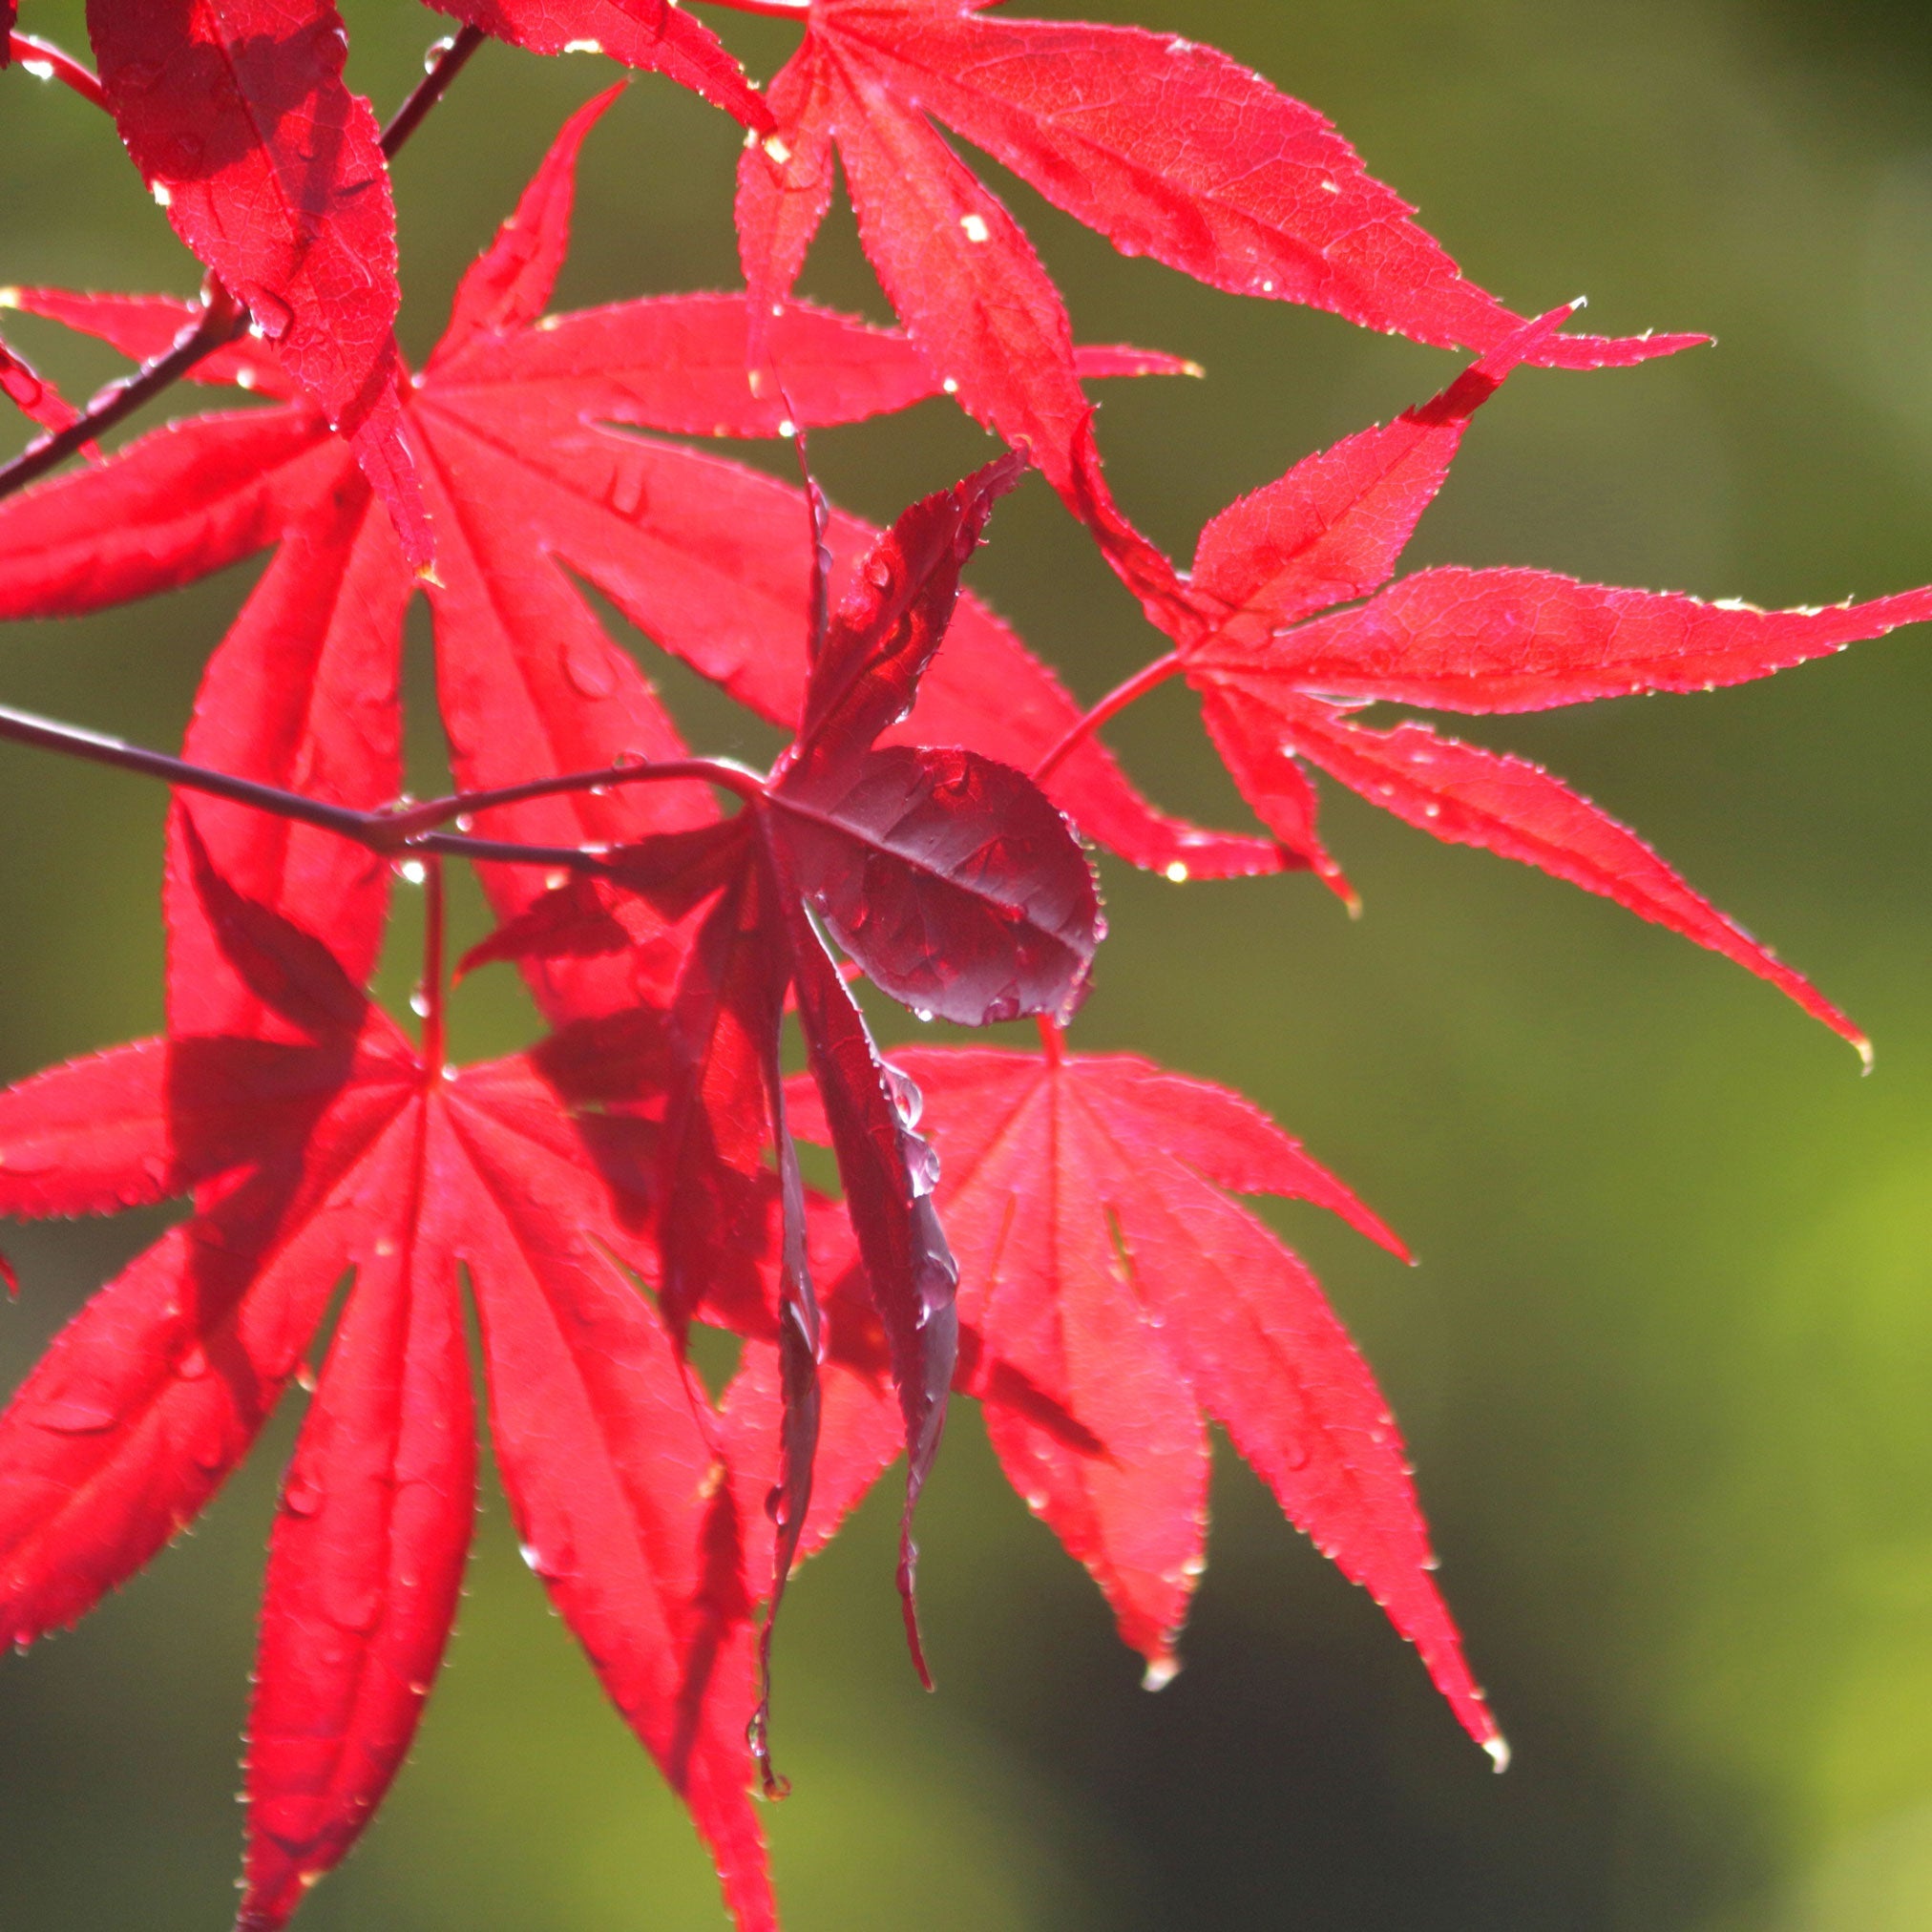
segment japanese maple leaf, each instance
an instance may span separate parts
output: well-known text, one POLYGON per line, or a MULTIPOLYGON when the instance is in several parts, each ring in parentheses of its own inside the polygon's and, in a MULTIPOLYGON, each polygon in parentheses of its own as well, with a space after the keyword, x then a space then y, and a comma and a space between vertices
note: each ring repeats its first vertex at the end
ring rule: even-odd
POLYGON ((598 52, 639 71, 660 72, 728 112, 748 128, 763 133, 772 126, 769 111, 738 64, 712 32, 682 10, 677 0, 428 0, 437 10, 502 40, 540 54, 578 52, 598 52))
POLYGON ((247 1749, 248 1851, 241 1926, 275 1927, 357 1838, 406 1754, 448 1636, 472 1532, 476 1451, 459 1269, 474 1297, 496 1459, 527 1556, 617 1705, 694 1810, 742 1927, 774 1923, 758 1827, 748 1799, 751 1631, 732 1499, 662 1326, 610 1256, 630 1254, 651 1165, 649 1131, 637 1118, 577 1117, 586 1099, 648 1091, 662 1073, 662 1035, 637 1017, 564 1032, 532 1053, 461 1071, 443 1067, 434 1017, 420 1052, 366 998, 328 945, 220 876, 187 818, 178 814, 176 932, 198 926, 218 976, 247 992, 262 1022, 242 1032, 172 1034, 41 1074, 0 1098, 0 1211, 18 1216, 97 1212, 195 1193, 196 1211, 101 1292, 54 1343, 0 1418, 0 1627, 19 1646, 75 1620, 193 1520, 254 1440, 315 1335, 346 1270, 354 1275, 284 1481, 271 1545, 247 1749))
POLYGON ((426 563, 433 547, 401 419, 405 373, 391 329, 399 303, 393 201, 373 112, 342 79, 347 36, 329 0, 89 0, 89 26, 108 103, 134 161, 183 242, 219 276, 302 389, 344 434, 402 531, 411 562, 426 563))
MULTIPOLYGON (((942 1162, 936 1198, 958 1261, 959 1390, 982 1401, 992 1444, 1015 1488, 1094 1576, 1156 1688, 1179 1669, 1173 1647, 1205 1559, 1209 1419, 1220 1422, 1295 1523, 1378 1604, 1412 1643, 1460 1722, 1502 1763, 1507 1754, 1430 1574, 1434 1566, 1399 1437, 1372 1375, 1302 1262, 1229 1194, 1270 1194, 1320 1204, 1399 1256, 1406 1251, 1385 1226, 1250 1103, 1217 1085, 1166 1072, 1138 1057, 1067 1055, 1055 1038, 1045 1056, 987 1049, 895 1048, 892 1060, 942 1162)), ((830 1511, 863 1489, 862 1456, 889 1448, 864 1406, 863 1352, 853 1349, 830 1511)), ((809 1139, 826 1132, 809 1092, 794 1084, 794 1129, 809 1139)))
POLYGON ((1535 357, 1568 311, 1555 310, 1480 359, 1434 401, 1316 454, 1216 516, 1202 533, 1190 576, 1165 607, 1148 601, 1178 648, 1153 674, 1180 673, 1200 696, 1206 726, 1244 795, 1270 829, 1349 901, 1354 892, 1318 838, 1311 765, 1440 840, 1483 847, 1601 894, 1746 967, 1870 1055, 1862 1035, 1792 969, 1695 892, 1633 833, 1533 763, 1449 739, 1419 721, 1371 729, 1357 716, 1372 702, 1474 714, 1536 710, 1644 692, 1705 690, 1766 675, 1932 616, 1932 588, 1828 608, 1767 612, 1743 604, 1590 585, 1541 570, 1438 568, 1389 582, 1411 531, 1442 482, 1469 418, 1518 363, 1535 357))
MULTIPOLYGON (((303 390, 345 435, 401 529, 411 563, 427 564, 433 543, 402 420, 407 378, 391 330, 399 304, 392 191, 373 111, 342 78, 348 36, 333 0, 184 0, 161 7, 141 0, 89 0, 89 27, 108 104, 135 163, 184 243, 221 279, 303 390)), ((770 116, 715 36, 665 0, 452 0, 442 10, 540 53, 594 46, 635 67, 664 71, 762 131, 770 116)))
MULTIPOLYGON (((915 1657, 911 1515, 936 1451, 955 1361, 954 1266, 933 1208, 931 1150, 910 1130, 904 1093, 878 1052, 807 910, 821 915, 843 949, 881 989, 926 1013, 975 1025, 1029 1013, 1063 1019, 1079 1001, 1102 928, 1092 876, 1062 818, 1023 774, 963 747, 879 746, 879 733, 907 713, 957 608, 959 574, 998 496, 1017 481, 1024 464, 1011 455, 910 509, 879 541, 812 654, 799 735, 768 777, 683 764, 677 775, 728 779, 746 801, 737 820, 648 837, 611 855, 608 876, 673 918, 712 898, 668 998, 674 1056, 659 1179, 662 1305, 679 1334, 698 1306, 744 1327, 746 1292, 742 1234, 759 1212, 766 1141, 777 1148, 785 1228, 779 1331, 785 1455, 775 1496, 774 1612, 807 1517, 820 1409, 821 1318, 808 1258, 804 1198, 786 1118, 780 1040, 787 991, 793 993, 818 1098, 836 1152, 867 1291, 889 1349, 909 1463, 900 1579, 915 1657)), ((592 954, 627 943, 603 904, 572 884, 536 902, 471 958, 592 954)))
MULTIPOLYGON (((1063 303, 1018 222, 947 143, 934 122, 952 129, 1129 255, 1145 254, 1222 289, 1322 306, 1355 322, 1440 346, 1497 346, 1522 320, 1467 280, 1324 118, 1214 50, 1132 28, 989 17, 976 0, 809 0, 802 46, 766 90, 777 128, 742 158, 737 209, 743 257, 755 315, 791 290, 830 199, 837 152, 867 253, 892 305, 961 405, 1033 457, 1115 556, 1138 558, 1141 541, 1113 508, 1101 481, 1063 303)), ((1544 359, 1577 367, 1633 362, 1702 340, 1680 336, 1611 341, 1577 337, 1541 345, 1544 359)))
MULTIPOLYGON (((567 241, 575 153, 608 94, 574 116, 496 242, 461 285, 447 336, 412 384, 405 413, 442 534, 436 579, 427 586, 435 622, 443 706, 464 788, 484 788, 679 748, 676 734, 632 658, 614 645, 583 604, 568 573, 584 576, 646 633, 768 719, 795 725, 803 700, 811 559, 801 494, 738 464, 608 426, 637 423, 682 433, 776 434, 788 406, 804 424, 851 420, 932 394, 931 369, 906 339, 808 307, 788 307, 770 334, 789 404, 746 393, 743 299, 696 295, 542 316, 567 241)), ((95 471, 58 478, 0 505, 0 617, 74 614, 183 583, 273 542, 281 547, 237 627, 276 626, 314 680, 333 655, 368 648, 392 662, 414 580, 348 455, 262 342, 243 338, 199 364, 194 378, 281 399, 281 405, 182 421, 136 441, 95 471)), ((1023 769, 1037 763, 1080 716, 1066 691, 980 603, 966 597, 902 740, 968 745, 1023 769)), ((1208 874, 1278 869, 1276 841, 1206 833, 1152 810, 1101 748, 1085 745, 1056 772, 1051 794, 1086 830, 1140 864, 1208 874)), ((548 801, 519 809, 511 834, 553 844, 620 843, 704 814, 692 798, 632 792, 548 801)), ((197 311, 164 299, 12 290, 18 305, 100 336, 138 360, 166 347, 197 311)), ((636 958, 545 969, 547 976, 603 982, 606 1010, 629 999, 636 958)), ((836 571, 849 576, 878 533, 837 514, 828 531, 836 571)), ((490 884, 506 917, 543 889, 525 870, 499 870, 490 884)), ((1137 350, 1086 351, 1095 372, 1174 367, 1137 350)), ((367 713, 395 680, 389 671, 342 683, 343 701, 367 713)), ((244 724, 215 761, 247 754, 244 724)))

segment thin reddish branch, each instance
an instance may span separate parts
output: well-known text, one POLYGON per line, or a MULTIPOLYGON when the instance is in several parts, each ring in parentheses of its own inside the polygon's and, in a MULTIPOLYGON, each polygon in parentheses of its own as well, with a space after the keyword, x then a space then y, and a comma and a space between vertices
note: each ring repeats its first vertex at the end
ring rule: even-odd
POLYGON ((170 388, 208 355, 236 339, 247 326, 247 313, 210 277, 200 317, 186 327, 166 352, 101 391, 73 424, 54 434, 36 441, 12 461, 0 469, 0 499, 25 488, 170 388))
POLYGON ((1036 785, 1042 785, 1075 748, 1097 728, 1152 689, 1182 670, 1182 659, 1177 651, 1154 661, 1102 698, 1073 724, 1039 762, 1031 774, 1036 785))
MULTIPOLYGON (((55 434, 38 440, 0 470, 0 500, 29 486, 182 379, 205 357, 238 338, 247 328, 247 311, 211 276, 204 286, 202 315, 183 331, 165 353, 103 390, 74 422, 55 434)), ((393 158, 487 36, 468 26, 451 39, 440 43, 423 80, 410 93, 380 137, 385 157, 393 158)), ((56 68, 56 74, 98 105, 105 105, 96 77, 72 61, 74 74, 56 68)), ((47 62, 54 52, 34 41, 32 58, 47 62)), ((9 43, 29 42, 32 37, 13 34, 9 43)))
POLYGON ((106 112, 108 103, 99 78, 89 67, 54 44, 35 35, 11 31, 7 36, 10 60, 37 78, 58 80, 92 106, 106 112))
POLYGON ((405 808, 391 815, 387 822, 402 832, 405 844, 418 832, 447 824, 457 817, 548 797, 629 784, 688 780, 714 784, 751 803, 766 796, 766 781, 752 769, 728 760, 689 758, 672 761, 643 762, 554 776, 488 791, 455 793, 405 808))
POLYGON ((597 872, 608 870, 603 850, 478 838, 434 829, 495 806, 625 783, 692 781, 722 785, 747 799, 764 797, 764 782, 747 769, 717 761, 695 759, 572 773, 494 792, 457 793, 423 804, 360 810, 219 771, 111 737, 0 705, 0 739, 69 755, 322 829, 385 856, 441 855, 484 862, 534 864, 597 872))
POLYGON ((455 34, 435 44, 427 62, 425 75, 398 109, 381 135, 380 142, 385 158, 393 158, 488 36, 480 29, 466 25, 455 34))

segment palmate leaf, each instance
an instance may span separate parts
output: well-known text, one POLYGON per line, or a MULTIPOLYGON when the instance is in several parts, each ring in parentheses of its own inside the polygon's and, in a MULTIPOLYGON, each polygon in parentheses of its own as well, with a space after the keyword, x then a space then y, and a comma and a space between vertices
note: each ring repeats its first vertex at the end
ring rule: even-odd
POLYGON ((242 1925, 273 1927, 357 1837, 405 1755, 450 1630, 473 1513, 475 1448, 458 1270, 473 1284, 496 1457, 532 1565, 590 1654, 607 1691, 695 1811, 741 1926, 773 1923, 758 1828, 747 1798, 752 1636, 734 1507, 666 1334, 610 1257, 638 1257, 655 1148, 648 1122, 578 1119, 593 1098, 575 1076, 595 1066, 598 1092, 650 1093, 664 1065, 621 1021, 557 1038, 540 1052, 461 1071, 431 1067, 359 993, 330 948, 220 876, 189 820, 178 830, 202 934, 270 1019, 252 1035, 176 1035, 54 1070, 0 1097, 0 1211, 22 1216, 94 1211, 196 1190, 199 1210, 103 1291, 56 1342, 0 1419, 0 1624, 20 1644, 74 1620, 191 1521, 247 1448, 293 1374, 346 1269, 355 1276, 284 1485, 271 1552, 248 1749, 249 1843, 242 1925))
POLYGON ((762 132, 772 126, 769 112, 736 62, 709 30, 684 12, 675 0, 428 0, 437 10, 509 43, 539 54, 595 51, 640 71, 662 73, 729 113, 748 128, 762 132))
MULTIPOLYGON (((348 36, 333 0, 193 0, 158 7, 142 0, 90 0, 87 18, 109 106, 135 162, 182 241, 240 302, 304 390, 343 433, 399 528, 411 563, 427 565, 434 544, 402 417, 406 377, 391 331, 399 303, 392 194, 372 109, 343 81, 348 36)), ((541 54, 592 47, 636 68, 664 72, 762 132, 771 126, 768 111, 714 34, 665 0, 439 0, 443 11, 541 54)))
MULTIPOLYGON (((791 290, 831 196, 834 152, 843 166, 864 246, 894 308, 964 408, 1021 447, 1117 557, 1141 556, 1144 543, 1111 506, 1091 452, 1089 410, 1079 387, 1065 306, 1022 230, 933 125, 949 127, 1130 255, 1145 254, 1222 289, 1326 307, 1353 321, 1441 346, 1498 346, 1522 321, 1469 281, 1326 120, 1214 50, 1136 29, 989 16, 974 0, 811 0, 802 46, 766 91, 776 132, 747 148, 740 168, 738 214, 743 258, 756 315, 791 290)), ((1548 340, 1540 358, 1576 368, 1635 362, 1701 341, 1700 337, 1548 340)))
POLYGON ((1214 518, 1203 532, 1189 579, 1171 574, 1168 602, 1143 601, 1175 640, 1178 667, 1201 699, 1205 725, 1244 795, 1271 831, 1350 902, 1354 894, 1317 834, 1312 766, 1436 837, 1498 851, 1605 896, 1736 962, 1774 985, 1869 1056, 1863 1035, 1802 977, 1690 887, 1633 833, 1530 762, 1444 738, 1418 722, 1371 729, 1356 714, 1377 702, 1480 714, 1536 710, 1634 693, 1705 689, 1764 676, 1932 616, 1932 588, 1838 607, 1770 612, 1683 596, 1586 585, 1547 572, 1437 568, 1390 583, 1400 551, 1443 480, 1470 417, 1518 364, 1536 357, 1569 311, 1560 309, 1519 331, 1428 404, 1314 455, 1214 518))
POLYGON ((324 414, 348 439, 371 482, 397 520, 412 563, 427 563, 433 547, 401 419, 404 370, 391 329, 399 304, 393 203, 373 112, 342 79, 347 43, 340 13, 326 0, 189 0, 158 7, 136 0, 89 0, 89 26, 110 108, 136 164, 185 244, 220 278, 324 414))
MULTIPOLYGON (((1263 1193, 1315 1202, 1399 1255, 1403 1247, 1382 1223, 1247 1101, 1130 1056, 1033 1055, 983 1049, 908 1048, 892 1055, 942 1162, 936 1198, 959 1263, 960 1390, 982 1401, 994 1448, 1015 1487, 1095 1577, 1156 1686, 1178 1669, 1174 1645, 1204 1561, 1208 1449, 1205 1419, 1220 1421, 1296 1524, 1374 1598, 1412 1642, 1463 1727, 1500 1759, 1506 1754, 1431 1577, 1434 1566, 1398 1434, 1370 1373, 1302 1263, 1229 1194, 1263 1193)), ((821 1139, 828 1128, 808 1089, 793 1083, 796 1131, 821 1139)), ((863 1480, 845 1468, 828 1513, 863 1480)), ((849 1460, 870 1439, 861 1421, 848 1426, 849 1460)))
MULTIPOLYGON (((803 700, 809 566, 799 494, 723 459, 607 427, 614 423, 751 435, 776 433, 786 406, 809 425, 901 408, 934 390, 931 369, 904 339, 812 308, 791 307, 772 326, 789 404, 750 397, 744 379, 745 308, 740 297, 672 297, 551 318, 541 314, 565 246, 574 155, 608 94, 574 117, 500 238, 459 290, 450 330, 413 387, 407 413, 441 533, 437 579, 427 587, 436 628, 441 700, 461 784, 472 789, 679 750, 677 735, 637 667, 588 615, 567 571, 590 579, 651 636, 766 717, 795 725, 803 700)), ((283 546, 237 631, 260 635, 266 683, 238 686, 234 724, 210 758, 231 770, 257 753, 243 712, 279 680, 331 682, 379 744, 390 736, 402 613, 416 584, 347 455, 260 344, 239 342, 196 373, 285 400, 284 408, 215 413, 152 432, 91 472, 59 478, 0 505, 0 611, 9 617, 72 614, 182 583, 274 542, 283 546)), ((966 596, 901 740, 969 746, 1023 769, 1037 762, 1080 715, 1064 689, 982 605, 966 596)), ((1087 746, 1055 772, 1051 795, 1091 833, 1140 864, 1209 874, 1279 869, 1277 841, 1205 832, 1153 810, 1100 747, 1087 746)), ((704 816, 704 801, 687 788, 546 801, 493 815, 484 830, 535 842, 620 844, 704 816)), ((166 300, 15 290, 18 305, 99 335, 136 358, 169 343, 195 311, 166 300)), ((637 993, 638 955, 536 968, 553 1015, 615 1010, 637 993)), ((500 914, 511 918, 543 889, 524 869, 497 869, 488 882, 500 914)), ((830 532, 836 572, 850 576, 877 533, 835 514, 830 532)), ((1166 358, 1106 348, 1092 359, 1107 370, 1170 368, 1166 358)), ((340 803, 372 806, 394 794, 399 779, 340 803)), ((257 830, 311 849, 310 833, 257 830)))
MULTIPOLYGON (((1026 1013, 1064 1017, 1079 1002, 1103 928, 1091 872, 1065 824, 1023 775, 964 750, 875 746, 878 733, 911 710, 959 599, 959 575, 997 499, 1025 468, 1010 455, 907 511, 879 540, 810 660, 801 732, 766 782, 742 774, 746 809, 730 824, 659 834, 612 853, 605 876, 670 919, 712 897, 668 997, 673 1048, 659 1189, 664 1308, 677 1334, 700 1308, 733 1326, 760 1328, 733 1234, 760 1219, 766 1145, 777 1151, 784 1242, 778 1310, 783 1457, 772 1493, 774 1614, 807 1522, 821 1406, 822 1316, 808 1261, 805 1202, 786 1119, 780 1029, 789 987, 838 1164, 867 1297, 887 1349, 909 1463, 900 1570, 909 1640, 924 1675, 914 1606, 912 1515, 937 1449, 956 1352, 953 1262, 932 1203, 932 1150, 913 1132, 901 1094, 809 915, 819 911, 857 964, 885 990, 972 1025, 1026 1013)), ((510 921, 480 956, 593 957, 611 944, 612 901, 569 882, 510 921)))

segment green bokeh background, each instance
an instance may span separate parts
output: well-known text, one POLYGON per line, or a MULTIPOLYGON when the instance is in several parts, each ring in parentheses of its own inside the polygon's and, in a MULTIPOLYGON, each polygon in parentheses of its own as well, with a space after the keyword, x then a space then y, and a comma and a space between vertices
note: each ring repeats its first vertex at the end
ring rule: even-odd
MULTIPOLYGON (((1916 1932, 1932 1919, 1932 665, 1922 630, 1746 689, 1478 726, 1471 735, 1540 757, 1643 830, 1717 901, 1774 940, 1875 1035, 1877 1074, 1758 982, 1608 906, 1330 796, 1331 841, 1368 900, 1358 926, 1307 878, 1179 889, 1106 868, 1112 938, 1079 1041, 1134 1048, 1251 1093, 1396 1223, 1423 1259, 1412 1272, 1307 1210, 1280 1214, 1374 1361, 1408 1433, 1453 1605, 1518 1755, 1495 1779, 1370 1603, 1318 1561, 1228 1453, 1217 1467, 1213 1554, 1178 1682, 1147 1697, 1089 1582, 1006 1488, 963 1404, 924 1512, 926 1617, 941 1694, 915 1690, 897 1638, 889 1511, 874 1504, 797 1586, 781 1643, 780 1747, 797 1796, 768 1815, 778 1880, 794 1932, 1151 1932, 1196 1927, 1335 1932, 1916 1932)), ((1720 346, 1627 374, 1521 374, 1482 416, 1412 559, 1547 565, 1611 581, 1815 604, 1932 579, 1932 22, 1917 0, 1149 0, 1122 13, 1220 45, 1330 114, 1478 279, 1532 311, 1586 290, 1595 328, 1703 327, 1720 346)), ((682 1932, 722 1922, 699 1844, 522 1568, 493 1493, 451 1666, 384 1818, 304 1913, 311 1932, 682 1932)), ((0 1670, 0 1926, 38 1932, 222 1927, 240 1821, 232 1804, 257 1580, 287 1418, 198 1530, 74 1633, 0 1670)), ((1123 501, 1169 545, 1303 452, 1431 392, 1455 360, 1131 263, 1014 189, 1086 337, 1155 344, 1200 359, 1207 381, 1110 386, 1101 432, 1123 501)), ((0 748, 0 1074, 12 1077, 158 1024, 159 795, 136 781, 0 748)), ((733 127, 663 82, 642 81, 592 140, 566 304, 729 283, 733 127)), ((0 281, 192 289, 194 273, 107 135, 70 96, 0 76, 0 281)), ((608 76, 588 58, 547 63, 489 48, 399 166, 410 344, 415 352, 564 114, 608 76)), ((0 690, 9 702, 167 744, 253 568, 94 621, 0 630, 0 690)), ((1090 698, 1157 646, 1037 483, 1001 510, 975 580, 1090 698)), ((980 459, 979 432, 938 405, 814 441, 833 496, 877 517, 980 459)), ((0 1319, 0 1373, 16 1380, 48 1334, 158 1222, 7 1230, 25 1289, 0 1319)), ((1145 784, 1177 808, 1238 811, 1171 689, 1113 734, 1145 784)), ((435 29, 418 7, 350 0, 354 80, 393 102, 435 29)), ((531 1019, 506 979, 484 975, 456 1003, 466 1055, 520 1044, 531 1019)), ((812 260, 810 290, 883 316, 842 215, 812 260)), ((22 322, 18 340, 83 391, 112 365, 22 322)), ((719 15, 759 78, 784 57, 785 29, 719 15)), ((709 748, 766 742, 703 701, 690 713, 709 748)), ((27 25, 80 42, 79 5, 29 0, 27 25)))

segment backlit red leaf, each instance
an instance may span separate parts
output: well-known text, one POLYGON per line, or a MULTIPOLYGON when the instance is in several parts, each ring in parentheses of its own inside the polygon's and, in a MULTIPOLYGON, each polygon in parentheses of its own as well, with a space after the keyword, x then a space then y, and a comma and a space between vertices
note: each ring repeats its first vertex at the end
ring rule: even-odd
POLYGON ((190 0, 162 7, 138 0, 89 0, 89 25, 110 106, 129 151, 181 239, 244 305, 285 366, 346 438, 399 528, 412 564, 427 563, 432 546, 403 427, 403 370, 391 331, 399 301, 392 200, 373 114, 342 79, 347 41, 340 16, 328 0, 190 0))
POLYGON ((1318 1202, 1401 1252, 1384 1227, 1256 1110, 1234 1095, 1124 1056, 1041 1058, 981 1050, 909 1049, 895 1059, 925 1097, 924 1123, 944 1161, 938 1195, 960 1257, 960 1316, 978 1339, 972 1379, 1008 1477, 1098 1579, 1156 1684, 1175 1669, 1171 1647, 1201 1563, 1207 1469, 1202 1413, 1224 1424, 1290 1516, 1347 1574, 1369 1589, 1421 1657, 1469 1733, 1499 1754, 1502 1741, 1462 1661, 1460 1641, 1429 1576, 1433 1565, 1398 1435, 1369 1372, 1303 1265, 1226 1191, 1268 1191, 1318 1202))
POLYGON ((749 128, 764 130, 772 125, 769 111, 714 33, 682 10, 677 0, 429 0, 436 9, 506 41, 540 54, 578 52, 598 52, 635 69, 662 73, 725 110, 749 128))

